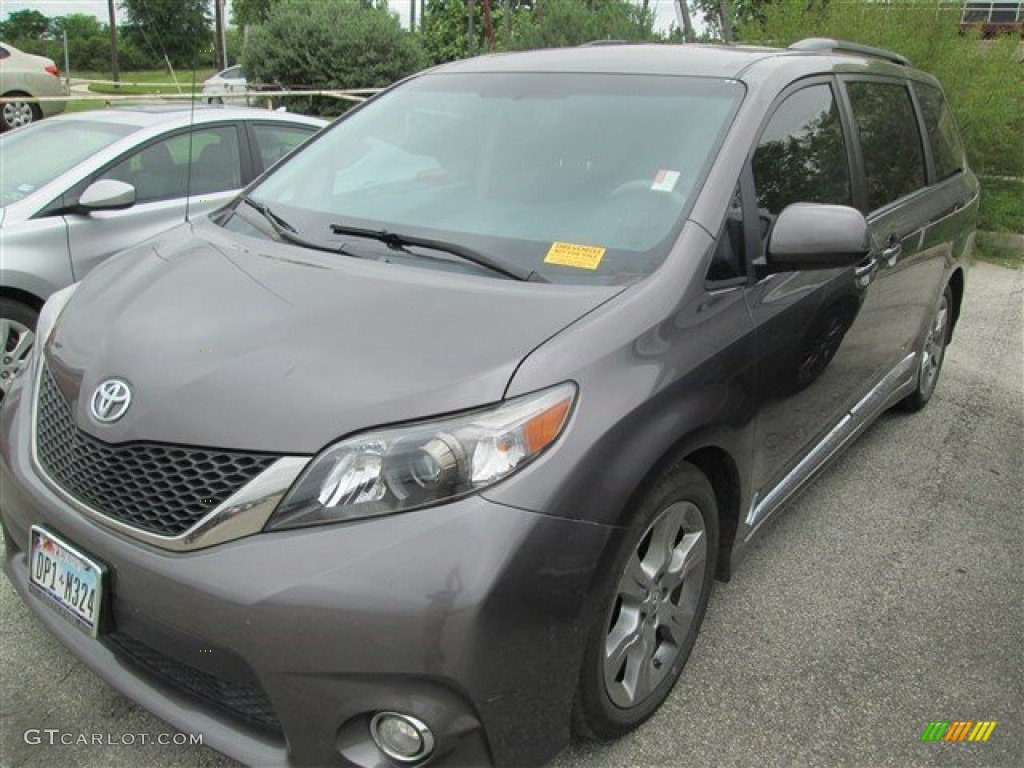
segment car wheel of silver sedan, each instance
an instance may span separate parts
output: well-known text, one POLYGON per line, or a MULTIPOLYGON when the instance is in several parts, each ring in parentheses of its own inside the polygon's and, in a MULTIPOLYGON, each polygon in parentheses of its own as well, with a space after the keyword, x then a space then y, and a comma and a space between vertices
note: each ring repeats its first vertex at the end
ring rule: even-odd
POLYGON ((667 697, 687 660, 704 617, 713 581, 718 543, 717 511, 714 493, 706 477, 695 466, 681 461, 662 475, 638 507, 636 520, 627 534, 611 572, 615 577, 606 593, 602 616, 587 649, 574 714, 574 726, 580 735, 601 739, 616 738, 646 720, 667 697))
POLYGON ((32 309, 22 304, 5 299, 0 299, 0 349, 2 353, 0 360, 0 403, 6 395, 14 378, 26 364, 35 340, 34 331, 38 314, 32 309))
MULTIPOLYGON (((41 118, 42 114, 38 105, 32 102, 24 101, 10 101, 3 104, 0 110, 0 126, 4 130, 9 130, 27 125, 41 118)), ((18 93, 6 94, 5 98, 14 98, 20 96, 27 96, 27 94, 18 93)))
POLYGON ((915 390, 902 401, 901 405, 906 409, 912 411, 919 411, 927 404, 935 391, 944 358, 946 347, 949 341, 952 321, 953 302, 950 288, 947 286, 939 300, 931 319, 919 356, 918 384, 915 390))

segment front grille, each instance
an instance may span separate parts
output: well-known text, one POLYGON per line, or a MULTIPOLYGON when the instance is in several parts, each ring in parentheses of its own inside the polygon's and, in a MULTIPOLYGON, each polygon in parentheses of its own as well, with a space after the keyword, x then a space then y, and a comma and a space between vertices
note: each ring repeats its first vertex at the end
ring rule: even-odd
POLYGON ((104 636, 117 655, 164 684, 190 694, 207 702, 248 723, 279 734, 283 733, 282 727, 265 692, 257 686, 231 682, 173 659, 129 635, 119 632, 114 632, 104 636))
POLYGON ((40 382, 37 417, 37 454, 42 467, 64 491, 109 518, 153 534, 171 537, 183 533, 272 464, 278 458, 273 456, 140 442, 111 446, 85 434, 74 425, 70 408, 49 371, 44 369, 40 382))

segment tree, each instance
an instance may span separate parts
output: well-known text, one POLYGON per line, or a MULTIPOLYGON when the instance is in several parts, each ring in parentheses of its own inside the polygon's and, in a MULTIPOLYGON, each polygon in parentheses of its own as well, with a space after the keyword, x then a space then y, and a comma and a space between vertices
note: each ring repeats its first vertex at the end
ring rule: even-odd
POLYGON ((126 23, 122 24, 126 40, 153 53, 158 58, 167 57, 173 66, 192 66, 198 53, 212 51, 212 35, 209 3, 205 0, 119 0, 126 23))
POLYGON ((39 11, 33 10, 22 10, 9 13, 6 21, 0 23, 0 37, 6 40, 37 40, 47 36, 50 25, 50 19, 39 11))
MULTIPOLYGON (((384 87, 422 68, 427 62, 415 36, 401 27, 396 17, 382 6, 373 7, 354 0, 320 0, 310 3, 299 0, 282 0, 273 5, 264 23, 253 27, 243 55, 243 64, 250 81, 288 86, 293 88, 342 89, 384 87)), ((302 107, 303 111, 336 114, 344 109, 344 103, 334 99, 312 101, 302 107)))
POLYGON ((520 50, 573 46, 599 40, 618 40, 641 41, 659 39, 653 30, 654 14, 649 10, 625 0, 544 0, 533 8, 532 13, 519 15, 510 48, 520 50))
POLYGON ((682 34, 684 42, 695 42, 696 37, 692 22, 691 12, 687 0, 676 0, 676 4, 680 18, 682 22, 682 34))
POLYGON ((265 22, 273 5, 273 0, 233 0, 231 16, 234 26, 243 27, 261 24, 265 22))
MULTIPOLYGON (((730 42, 734 40, 734 28, 743 24, 755 23, 763 18, 765 9, 772 0, 693 0, 693 5, 704 19, 707 25, 720 39, 730 42)), ((807 4, 811 5, 817 0, 808 0, 807 4)))
POLYGON ((59 40, 66 31, 69 40, 77 38, 87 38, 97 36, 102 36, 105 32, 104 26, 93 15, 76 13, 57 17, 50 20, 49 35, 59 40))

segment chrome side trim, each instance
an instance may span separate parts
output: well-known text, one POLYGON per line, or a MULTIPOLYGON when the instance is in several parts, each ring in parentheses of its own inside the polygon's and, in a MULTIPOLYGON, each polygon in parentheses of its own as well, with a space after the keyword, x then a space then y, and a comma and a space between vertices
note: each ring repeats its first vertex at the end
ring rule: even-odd
POLYGON ((753 500, 745 521, 751 528, 744 540, 749 541, 756 533, 758 528, 802 488, 826 463, 843 449, 889 405, 890 394, 905 383, 904 379, 915 371, 916 353, 905 357, 860 400, 840 420, 800 461, 781 481, 765 494, 758 493, 753 500))
POLYGON ((70 495, 46 472, 38 457, 37 444, 39 394, 45 363, 40 360, 32 393, 32 414, 30 434, 32 466, 49 490, 82 515, 104 526, 138 541, 169 551, 193 551, 260 532, 285 493, 310 460, 310 457, 282 457, 197 522, 186 531, 174 537, 164 536, 141 530, 111 518, 70 495))

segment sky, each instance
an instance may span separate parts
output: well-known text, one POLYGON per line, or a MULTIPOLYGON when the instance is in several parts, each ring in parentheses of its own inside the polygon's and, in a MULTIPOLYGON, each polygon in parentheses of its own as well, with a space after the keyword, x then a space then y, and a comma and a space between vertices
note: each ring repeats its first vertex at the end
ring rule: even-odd
MULTIPOLYGON (((107 21, 107 0, 0 0, 0 19, 5 19, 10 12, 25 9, 35 9, 49 17, 65 15, 72 13, 89 13, 104 21, 107 21)), ((656 28, 667 31, 675 22, 674 0, 651 0, 651 4, 655 7, 657 14, 656 28)), ((402 23, 407 25, 409 17, 409 0, 389 0, 393 10, 397 12, 402 23)))

